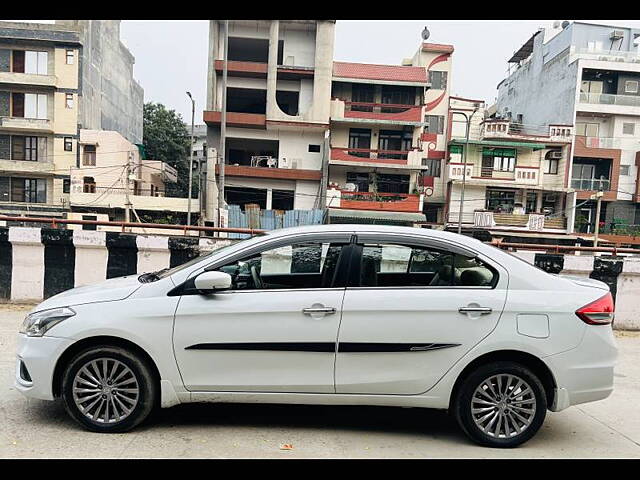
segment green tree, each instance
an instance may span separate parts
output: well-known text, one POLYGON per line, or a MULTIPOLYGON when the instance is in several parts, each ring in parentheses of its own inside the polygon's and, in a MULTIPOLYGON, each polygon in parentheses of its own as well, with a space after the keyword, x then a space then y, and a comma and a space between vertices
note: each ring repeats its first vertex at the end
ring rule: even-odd
MULTIPOLYGON (((189 172, 188 168, 190 149, 190 135, 186 128, 181 116, 173 110, 169 110, 160 103, 149 102, 144 104, 143 115, 143 142, 148 159, 162 161, 177 169, 178 175, 177 183, 167 183, 166 188, 166 196, 171 197, 181 197, 186 198, 188 194, 188 182, 189 172)), ((198 193, 197 176, 194 175, 192 186, 192 197, 197 197, 198 193)))

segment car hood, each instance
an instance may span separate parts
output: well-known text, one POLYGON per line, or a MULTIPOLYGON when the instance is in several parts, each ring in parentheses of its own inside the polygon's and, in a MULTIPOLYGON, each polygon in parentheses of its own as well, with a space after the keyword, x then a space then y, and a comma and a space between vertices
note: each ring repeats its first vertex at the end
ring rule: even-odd
POLYGON ((109 279, 96 284, 78 287, 62 292, 46 300, 38 305, 32 312, 53 308, 91 303, 114 301, 121 300, 128 297, 143 285, 138 281, 138 277, 134 275, 109 279))

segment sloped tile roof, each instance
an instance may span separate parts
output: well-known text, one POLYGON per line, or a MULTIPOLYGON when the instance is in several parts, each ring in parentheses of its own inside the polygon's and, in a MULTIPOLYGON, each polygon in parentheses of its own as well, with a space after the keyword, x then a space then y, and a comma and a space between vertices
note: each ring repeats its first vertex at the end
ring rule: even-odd
POLYGON ((405 82, 412 82, 427 83, 426 69, 423 67, 405 66, 385 65, 344 62, 333 62, 333 77, 360 79, 405 82))

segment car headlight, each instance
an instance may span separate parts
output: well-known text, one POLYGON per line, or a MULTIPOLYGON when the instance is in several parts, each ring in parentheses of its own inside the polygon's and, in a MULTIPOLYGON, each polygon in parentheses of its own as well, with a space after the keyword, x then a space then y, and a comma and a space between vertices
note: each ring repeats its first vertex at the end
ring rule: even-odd
POLYGON ((20 333, 24 333, 28 336, 43 336, 44 333, 60 322, 75 315, 75 311, 68 307, 61 307, 42 311, 30 314, 25 317, 20 333))

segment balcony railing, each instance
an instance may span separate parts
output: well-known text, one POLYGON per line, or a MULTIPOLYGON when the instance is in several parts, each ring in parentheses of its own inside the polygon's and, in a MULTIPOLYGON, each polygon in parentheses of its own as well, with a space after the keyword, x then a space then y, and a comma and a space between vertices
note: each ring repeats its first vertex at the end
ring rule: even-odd
POLYGON ((580 92, 580 102, 583 103, 593 104, 610 105, 625 106, 640 107, 640 96, 626 95, 591 93, 580 92))
POLYGON ((576 48, 574 53, 581 58, 606 61, 618 61, 623 60, 623 61, 640 63, 640 53, 631 51, 622 51, 600 50, 590 50, 586 48, 576 48))
POLYGON ((393 104, 365 102, 345 101, 338 99, 334 100, 344 103, 344 118, 380 120, 399 122, 421 122, 422 114, 422 105, 393 104))
POLYGON ((597 191, 599 190, 606 191, 610 190, 610 183, 611 183, 609 179, 593 179, 571 178, 571 188, 578 190, 591 191, 597 191))
POLYGON ((353 148, 331 147, 331 160, 339 160, 368 162, 408 164, 408 155, 412 152, 408 150, 381 150, 373 149, 353 148))
POLYGON ((598 137, 580 136, 576 136, 576 142, 583 146, 587 148, 620 149, 620 140, 616 138, 606 137, 598 137))
POLYGON ((406 212, 418 212, 422 210, 421 195, 417 194, 393 193, 359 192, 355 192, 344 190, 329 189, 327 193, 327 206, 349 209, 364 210, 376 210, 406 212))

